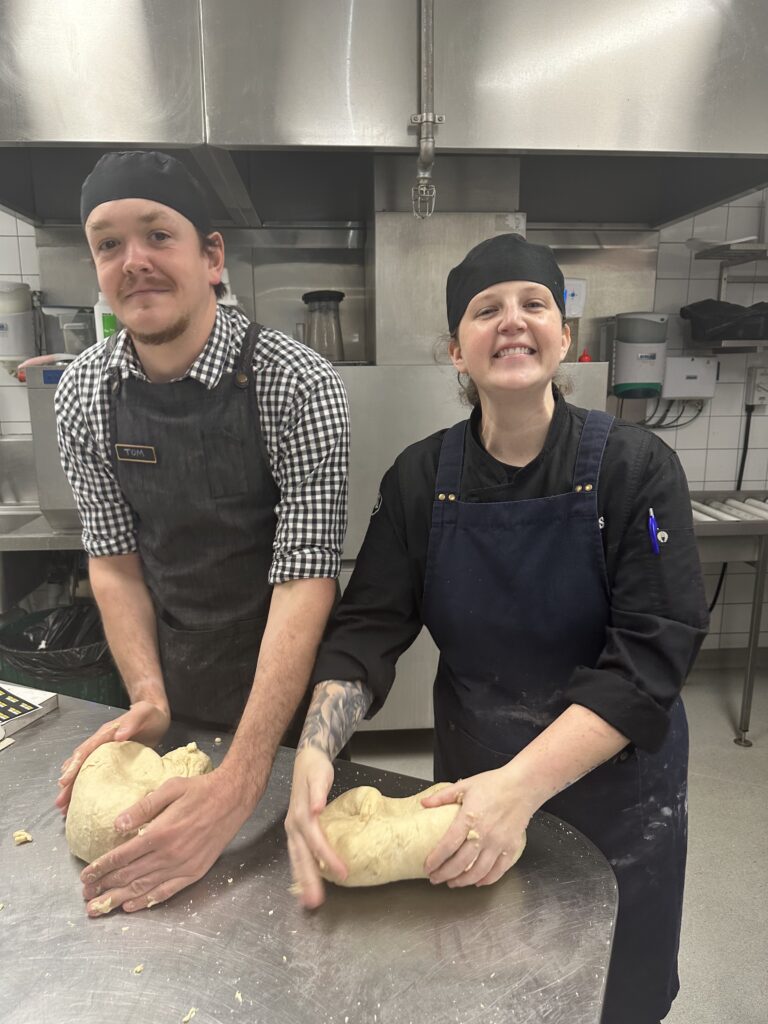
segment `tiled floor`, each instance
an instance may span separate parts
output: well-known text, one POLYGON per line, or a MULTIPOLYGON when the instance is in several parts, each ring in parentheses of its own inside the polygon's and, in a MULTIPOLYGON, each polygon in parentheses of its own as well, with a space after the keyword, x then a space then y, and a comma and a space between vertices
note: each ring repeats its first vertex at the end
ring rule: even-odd
MULTIPOLYGON (((668 1024, 763 1024, 768 1018, 768 672, 763 671, 756 681, 750 737, 755 745, 745 750, 732 742, 740 704, 742 672, 731 670, 695 670, 683 692, 691 730, 689 804, 690 822, 688 873, 680 964, 681 992, 667 1020, 668 1024)), ((431 734, 423 731, 411 733, 360 733, 353 739, 352 760, 427 779, 431 778, 431 734)))

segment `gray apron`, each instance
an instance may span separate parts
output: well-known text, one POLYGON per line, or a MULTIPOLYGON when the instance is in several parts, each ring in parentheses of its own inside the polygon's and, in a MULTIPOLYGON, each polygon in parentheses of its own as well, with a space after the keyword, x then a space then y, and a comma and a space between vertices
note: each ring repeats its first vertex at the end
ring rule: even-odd
MULTIPOLYGON (((235 372, 224 373, 213 390, 192 378, 166 383, 151 383, 132 376, 114 381, 111 408, 111 454, 119 485, 133 512, 144 576, 156 609, 159 648, 165 686, 174 719, 226 729, 235 728, 250 693, 272 594, 268 576, 272 558, 279 490, 273 478, 263 438, 254 383, 253 354, 261 326, 249 326, 235 372)), ((305 702, 283 742, 295 740, 305 712, 305 702)))
MULTIPOLYGON (((604 645, 606 627, 610 625, 610 599, 598 516, 597 487, 604 448, 614 418, 591 410, 583 427, 571 492, 537 499, 478 503, 459 501, 466 423, 457 424, 444 436, 437 475, 424 590, 423 619, 441 652, 435 687, 435 780, 454 780, 502 767, 567 708, 564 690, 576 665, 594 666, 604 645)), ((629 747, 546 803, 543 808, 578 828, 605 854, 617 876, 619 907, 603 1011, 603 1024, 657 1024, 666 1014, 678 989, 677 962, 686 856, 688 733, 682 702, 678 699, 670 710, 670 729, 660 750, 653 754, 629 747)))

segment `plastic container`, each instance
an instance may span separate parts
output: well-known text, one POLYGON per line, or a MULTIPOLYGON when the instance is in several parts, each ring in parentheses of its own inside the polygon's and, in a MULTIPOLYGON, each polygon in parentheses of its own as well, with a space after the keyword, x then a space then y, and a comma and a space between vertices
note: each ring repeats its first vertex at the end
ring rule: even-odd
POLYGON ((128 698, 115 665, 111 658, 96 607, 88 602, 30 613, 0 627, 0 676, 3 680, 122 708, 128 708, 128 698))
POLYGON ((116 333, 118 329, 118 323, 117 318, 108 303, 103 293, 99 292, 97 302, 93 309, 97 342, 102 342, 107 338, 116 333))

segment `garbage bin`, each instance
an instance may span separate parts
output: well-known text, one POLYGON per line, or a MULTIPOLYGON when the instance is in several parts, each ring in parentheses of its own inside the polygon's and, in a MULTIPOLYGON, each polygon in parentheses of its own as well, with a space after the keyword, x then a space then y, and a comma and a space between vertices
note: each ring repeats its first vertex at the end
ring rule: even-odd
POLYGON ((0 676, 2 680, 122 708, 128 708, 128 699, 116 667, 109 652, 98 610, 93 603, 79 602, 72 605, 27 614, 0 627, 0 676))

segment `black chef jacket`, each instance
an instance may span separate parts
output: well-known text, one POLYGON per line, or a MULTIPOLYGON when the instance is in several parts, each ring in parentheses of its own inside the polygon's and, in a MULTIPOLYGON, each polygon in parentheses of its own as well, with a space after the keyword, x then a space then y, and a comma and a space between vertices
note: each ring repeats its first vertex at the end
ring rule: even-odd
MULTIPOLYGON (((602 653, 594 667, 576 666, 563 696, 596 712, 639 748, 653 751, 661 745, 667 729, 667 713, 680 690, 707 632, 708 616, 686 479, 676 453, 646 428, 617 420, 609 434, 598 483, 598 504, 610 590, 611 616, 602 653), (653 552, 647 526, 651 507, 663 539, 658 556, 653 552)), ((382 480, 380 493, 353 574, 320 649, 313 674, 313 683, 330 679, 363 681, 375 696, 368 717, 381 707, 393 682, 397 658, 413 642, 422 627, 421 610, 436 472, 444 431, 440 431, 402 451, 382 480)), ((480 439, 480 410, 474 409, 466 436, 461 501, 513 501, 566 493, 572 489, 575 462, 586 411, 568 404, 555 389, 555 412, 541 453, 522 469, 505 465, 486 452, 480 439)), ((551 621, 552 643, 557 643, 557 612, 551 621)), ((556 578, 559 566, 552 564, 551 571, 556 578)))

